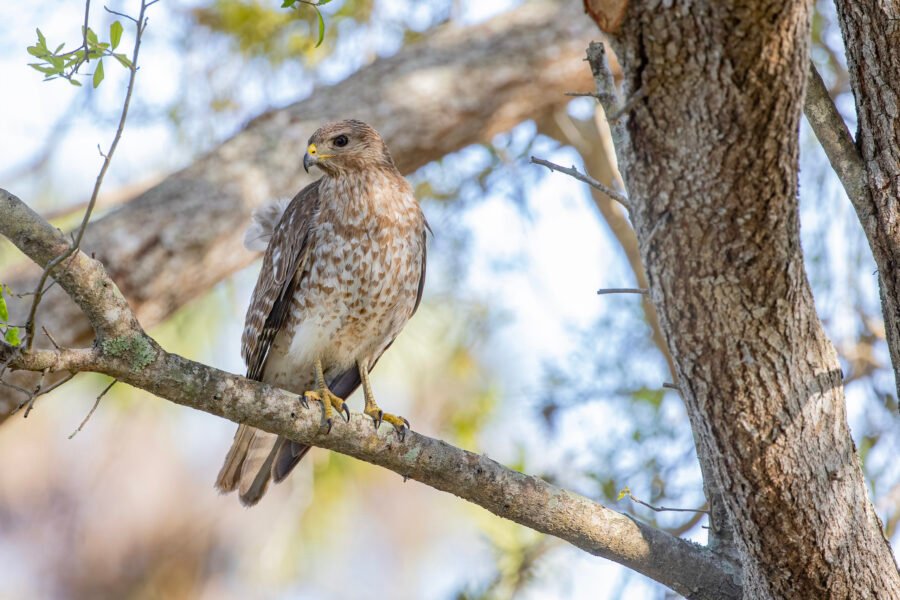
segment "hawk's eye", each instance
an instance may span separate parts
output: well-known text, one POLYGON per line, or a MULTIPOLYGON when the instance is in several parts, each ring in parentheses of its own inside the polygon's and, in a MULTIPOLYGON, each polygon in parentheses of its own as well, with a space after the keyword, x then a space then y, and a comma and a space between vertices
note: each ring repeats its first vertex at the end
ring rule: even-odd
POLYGON ((342 134, 334 138, 333 142, 335 146, 340 147, 345 147, 349 141, 347 136, 342 134))

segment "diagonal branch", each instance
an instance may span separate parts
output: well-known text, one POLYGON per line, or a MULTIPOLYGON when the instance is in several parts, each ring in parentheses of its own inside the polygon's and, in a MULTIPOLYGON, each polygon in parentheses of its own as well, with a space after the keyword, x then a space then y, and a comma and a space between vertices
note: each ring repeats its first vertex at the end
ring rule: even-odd
MULTIPOLYGON (((493 460, 411 431, 401 444, 393 434, 372 435, 370 421, 358 413, 326 435, 319 410, 303 408, 296 395, 167 353, 145 334, 119 291, 98 262, 79 251, 59 279, 60 286, 81 305, 97 332, 97 341, 91 349, 60 349, 27 351, 0 343, 0 361, 9 362, 10 368, 34 371, 92 371, 102 373, 176 403, 285 436, 296 441, 337 451, 389 469, 442 491, 449 492, 501 516, 541 532, 556 536, 594 555, 613 560, 639 572, 690 598, 740 598, 740 576, 734 565, 709 550, 639 522, 574 493, 552 485, 540 479, 505 468, 493 460)), ((0 189, 0 232, 41 266, 53 258, 55 248, 66 239, 16 197, 0 189)))
POLYGON ((814 64, 810 62, 804 106, 804 112, 808 121, 846 192, 867 235, 871 235, 873 227, 874 207, 868 192, 866 170, 859 151, 847 126, 837 109, 823 81, 814 64))

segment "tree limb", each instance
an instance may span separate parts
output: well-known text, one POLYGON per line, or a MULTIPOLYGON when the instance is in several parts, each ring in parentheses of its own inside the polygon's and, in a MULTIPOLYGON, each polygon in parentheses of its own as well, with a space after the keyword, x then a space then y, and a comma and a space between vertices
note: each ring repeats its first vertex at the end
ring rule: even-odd
MULTIPOLYGON (((639 522, 581 496, 552 485, 540 479, 507 469, 493 460, 411 431, 402 443, 393 435, 372 435, 370 420, 358 413, 326 435, 319 410, 303 408, 296 395, 165 352, 144 331, 100 263, 80 251, 56 273, 61 287, 83 307, 98 335, 95 346, 85 349, 52 349, 28 351, 0 343, 0 359, 12 368, 33 371, 91 371, 105 374, 179 404, 285 436, 300 442, 326 448, 393 470, 403 476, 456 495, 505 518, 562 539, 590 553, 621 563, 690 598, 740 598, 739 576, 734 566, 709 550, 639 522)), ((0 232, 41 266, 53 258, 55 249, 66 241, 64 236, 9 192, 0 189, 0 232)))
POLYGON ((869 236, 873 228, 873 205, 868 193, 866 170, 858 149, 846 124, 837 109, 823 81, 814 64, 810 61, 804 109, 807 119, 856 211, 861 224, 869 236))

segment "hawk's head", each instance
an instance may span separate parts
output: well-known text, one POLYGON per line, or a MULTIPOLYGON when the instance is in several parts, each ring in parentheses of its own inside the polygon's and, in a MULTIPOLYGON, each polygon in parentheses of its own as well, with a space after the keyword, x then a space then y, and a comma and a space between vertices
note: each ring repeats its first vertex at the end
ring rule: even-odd
POLYGON ((308 172, 310 166, 317 166, 331 176, 380 167, 394 167, 393 161, 382 138, 377 131, 362 121, 350 119, 326 124, 321 127, 310 137, 307 150, 303 160, 304 169, 308 172))

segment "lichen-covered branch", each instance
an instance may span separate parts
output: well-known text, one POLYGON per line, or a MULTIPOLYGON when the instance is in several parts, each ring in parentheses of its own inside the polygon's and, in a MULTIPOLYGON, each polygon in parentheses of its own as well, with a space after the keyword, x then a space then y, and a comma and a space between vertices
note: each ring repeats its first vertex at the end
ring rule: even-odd
MULTIPOLYGON (((53 349, 25 351, 0 342, 0 360, 11 368, 33 371, 90 371, 102 373, 176 403, 279 434, 304 443, 334 450, 391 470, 484 507, 495 514, 569 542, 589 553, 619 562, 691 598, 740 598, 737 568, 706 548, 680 539, 540 479, 511 470, 490 459, 411 431, 402 442, 385 428, 373 434, 369 418, 354 414, 349 423, 337 425, 327 434, 318 407, 304 408, 296 395, 168 353, 145 334, 120 293, 99 262, 78 251, 72 261, 61 265, 57 274, 59 285, 82 306, 97 331, 97 342, 89 349, 53 349)), ((0 189, 0 232, 40 265, 48 261, 65 238, 13 195, 0 189)))

